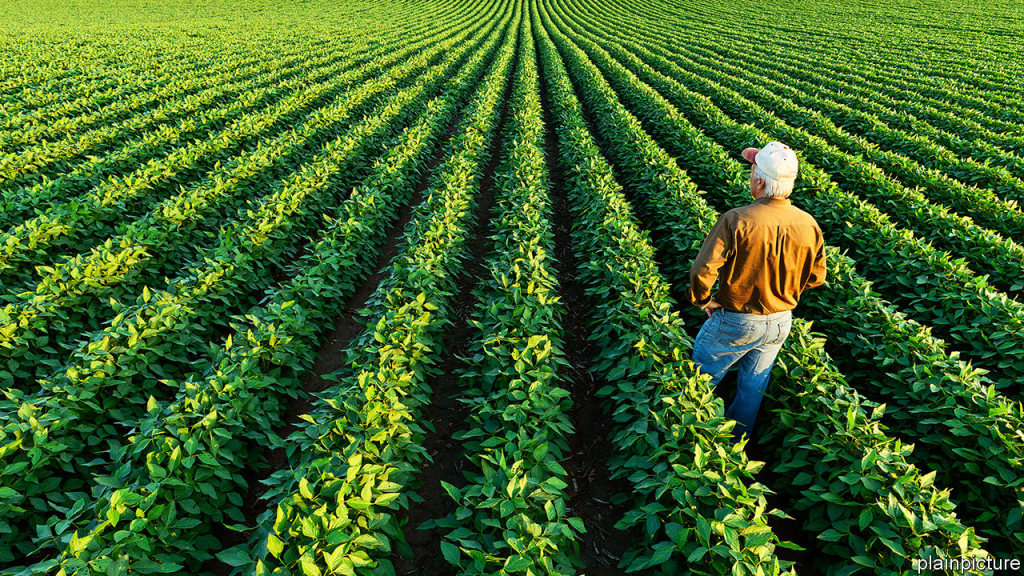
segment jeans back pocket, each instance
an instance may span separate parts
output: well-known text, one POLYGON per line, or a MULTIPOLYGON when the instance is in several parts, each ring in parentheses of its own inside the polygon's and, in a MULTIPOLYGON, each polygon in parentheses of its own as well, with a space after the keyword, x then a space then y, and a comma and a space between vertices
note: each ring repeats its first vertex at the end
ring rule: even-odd
POLYGON ((787 338, 790 332, 792 324, 792 318, 788 318, 771 324, 768 329, 768 336, 766 344, 771 345, 782 345, 787 338))
POLYGON ((718 340, 721 345, 732 347, 747 346, 756 342, 760 336, 755 325, 747 322, 731 320, 726 317, 722 317, 719 322, 718 340))

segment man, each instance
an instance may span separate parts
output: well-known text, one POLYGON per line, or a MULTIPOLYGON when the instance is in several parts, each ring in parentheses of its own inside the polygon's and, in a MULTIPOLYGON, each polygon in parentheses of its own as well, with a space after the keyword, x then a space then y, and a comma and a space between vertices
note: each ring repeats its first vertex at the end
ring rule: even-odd
POLYGON ((728 211, 720 217, 704 242, 690 270, 690 298, 692 303, 704 310, 708 316, 695 341, 692 358, 701 371, 712 376, 712 386, 717 385, 730 367, 738 362, 738 384, 736 398, 726 411, 726 417, 737 420, 733 443, 744 433, 752 431, 775 359, 790 331, 792 310, 797 304, 803 290, 821 285, 825 281, 826 267, 822 233, 812 216, 792 205, 789 199, 798 171, 798 162, 794 152, 780 142, 771 142, 762 149, 748 148, 742 151, 743 158, 752 164, 749 183, 754 203, 728 211), (718 293, 712 298, 712 286, 721 275, 718 293))

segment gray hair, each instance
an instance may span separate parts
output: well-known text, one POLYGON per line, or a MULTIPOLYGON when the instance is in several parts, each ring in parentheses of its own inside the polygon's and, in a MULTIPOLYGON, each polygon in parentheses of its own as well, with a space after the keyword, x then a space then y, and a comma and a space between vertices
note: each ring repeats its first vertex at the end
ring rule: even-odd
POLYGON ((764 196, 784 198, 791 194, 796 179, 779 180, 773 179, 762 172, 760 167, 755 164, 754 169, 754 175, 758 178, 762 179, 765 183, 764 196))

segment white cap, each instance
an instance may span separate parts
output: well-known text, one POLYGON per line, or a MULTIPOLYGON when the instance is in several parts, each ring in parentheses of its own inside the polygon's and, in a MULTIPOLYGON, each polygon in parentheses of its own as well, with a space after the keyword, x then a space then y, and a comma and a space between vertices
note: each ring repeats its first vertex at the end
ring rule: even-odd
POLYGON ((747 161, 757 165, 765 175, 778 181, 792 181, 797 177, 798 169, 798 160, 793 150, 779 142, 773 141, 759 150, 755 148, 748 148, 743 150, 742 155, 747 161))

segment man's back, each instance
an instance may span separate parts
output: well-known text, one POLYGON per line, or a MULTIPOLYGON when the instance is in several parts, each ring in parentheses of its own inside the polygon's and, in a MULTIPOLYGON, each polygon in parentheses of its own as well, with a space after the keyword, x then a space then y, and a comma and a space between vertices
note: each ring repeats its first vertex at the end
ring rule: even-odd
POLYGON ((748 205, 731 210, 722 215, 704 243, 691 269, 691 299, 695 302, 702 302, 711 296, 711 288, 717 275, 722 277, 715 300, 728 310, 741 313, 770 314, 795 308, 803 290, 823 284, 825 275, 824 244, 821 231, 813 217, 796 207, 787 199, 763 197, 748 205))

